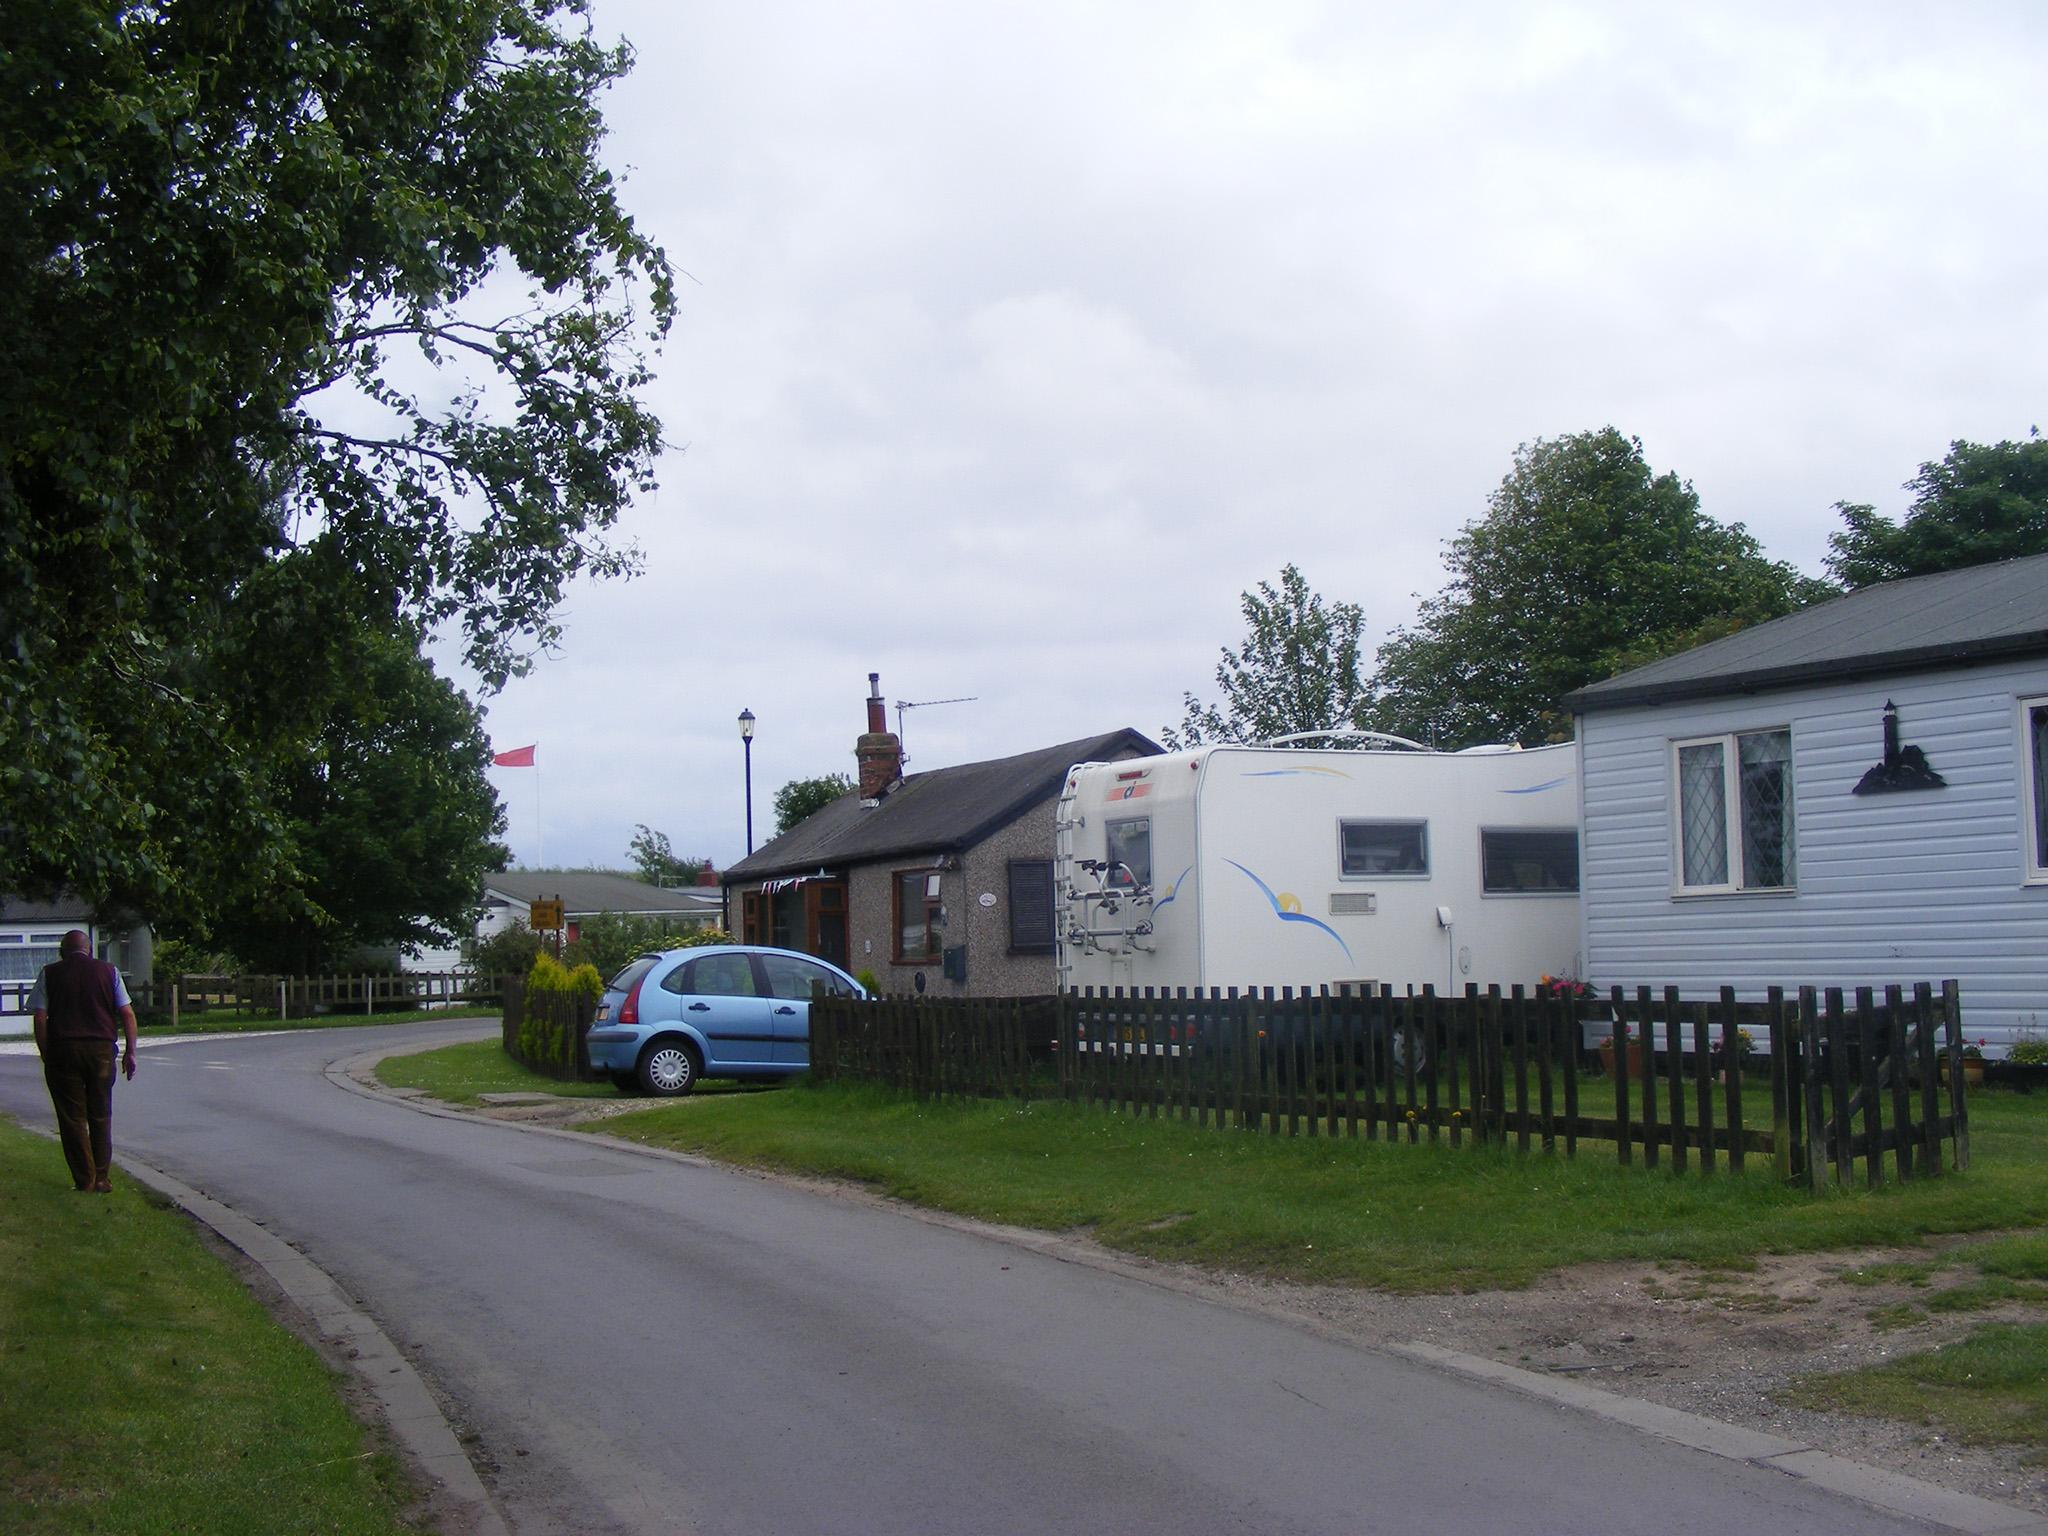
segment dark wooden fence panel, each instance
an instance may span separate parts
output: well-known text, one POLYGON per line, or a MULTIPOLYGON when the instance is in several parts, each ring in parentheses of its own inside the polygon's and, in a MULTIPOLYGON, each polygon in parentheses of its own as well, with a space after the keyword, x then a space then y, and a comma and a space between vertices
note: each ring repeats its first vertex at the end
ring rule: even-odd
POLYGON ((1327 988, 1089 991, 1048 998, 814 1000, 811 1013, 813 1076, 877 1082, 933 1097, 1052 1096, 1103 1111, 1278 1135, 1505 1146, 1576 1156, 1585 1144, 1611 1143, 1620 1162, 1687 1173, 1746 1172, 1752 1155, 1768 1160, 1777 1177, 1815 1190, 1849 1181, 1918 1178, 1968 1164, 1967 1114, 1958 1073, 1940 1096, 1936 1062, 1956 1059, 1961 1046, 1959 989, 1950 982, 1876 989, 1771 991, 1763 1004, 1737 1004, 1732 988, 1689 1002, 1674 988, 1612 989, 1612 1114, 1588 1114, 1583 1096, 1580 1003, 1515 987, 1441 996, 1432 988, 1332 994, 1327 988), (1745 1024, 1768 1027, 1769 1126, 1753 1125, 1745 1103, 1745 1024))

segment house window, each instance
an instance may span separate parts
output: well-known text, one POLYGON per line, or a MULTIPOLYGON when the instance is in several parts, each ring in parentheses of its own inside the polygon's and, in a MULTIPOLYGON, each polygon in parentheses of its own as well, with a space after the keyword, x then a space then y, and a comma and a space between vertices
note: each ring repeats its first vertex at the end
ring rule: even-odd
POLYGON ((1345 821, 1340 824, 1341 873, 1346 877, 1429 874, 1426 821, 1345 821))
POLYGON ((1106 821, 1105 825, 1106 857, 1109 867, 1107 884, 1121 888, 1143 887, 1151 885, 1152 869, 1149 817, 1106 821))
POLYGON ((2022 763, 2025 782, 2026 835, 2028 850, 2027 878, 2034 882, 2048 882, 2048 697, 2021 700, 2022 763))
POLYGON ((1053 954, 1055 933, 1052 865, 1049 860, 1011 860, 1008 864, 1009 951, 1013 954, 1053 954))
POLYGON ((1490 894, 1529 893, 1574 893, 1580 889, 1578 837, 1574 829, 1517 829, 1481 829, 1483 891, 1490 894))
POLYGON ((896 947, 894 958, 897 963, 921 963, 937 960, 941 950, 939 929, 942 923, 941 874, 934 870, 897 871, 894 878, 896 947))
POLYGON ((1683 894, 1783 889, 1794 887, 1793 797, 1790 731, 1780 729, 1673 742, 1675 835, 1678 871, 1676 890, 1683 894))

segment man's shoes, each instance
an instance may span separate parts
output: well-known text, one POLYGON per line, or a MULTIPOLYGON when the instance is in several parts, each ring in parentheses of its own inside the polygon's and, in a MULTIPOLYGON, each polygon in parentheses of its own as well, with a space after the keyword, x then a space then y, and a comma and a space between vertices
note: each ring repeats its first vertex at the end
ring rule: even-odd
POLYGON ((91 1186, 92 1192, 104 1194, 111 1194, 111 1185, 109 1179, 103 1177, 91 1186))

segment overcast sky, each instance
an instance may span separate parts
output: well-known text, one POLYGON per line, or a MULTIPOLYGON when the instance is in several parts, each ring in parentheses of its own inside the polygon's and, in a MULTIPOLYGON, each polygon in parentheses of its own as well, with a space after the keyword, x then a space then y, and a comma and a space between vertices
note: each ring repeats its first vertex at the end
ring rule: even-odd
POLYGON ((597 29, 636 46, 637 69, 606 101, 628 207, 688 275, 652 396, 671 442, 660 485, 621 525, 647 561, 640 579, 575 589, 560 650, 487 704, 497 748, 539 743, 539 771, 495 770, 516 863, 622 863, 636 822, 723 866, 745 851, 739 711, 753 709, 755 840, 765 842, 782 782, 851 767, 870 670, 892 702, 975 698, 905 713, 911 772, 1131 726, 1157 735, 1241 635, 1238 594, 1292 560, 1326 598, 1360 602, 1374 646, 1443 584, 1442 544, 1481 512, 1520 442, 1611 425, 1640 438, 1652 466, 1692 480, 1710 516, 1747 524, 1771 555, 1818 573, 1839 499, 1903 511, 1902 483, 1955 439, 2016 439, 2047 416, 2047 12, 2038 5, 1206 5, 594 0, 597 29))

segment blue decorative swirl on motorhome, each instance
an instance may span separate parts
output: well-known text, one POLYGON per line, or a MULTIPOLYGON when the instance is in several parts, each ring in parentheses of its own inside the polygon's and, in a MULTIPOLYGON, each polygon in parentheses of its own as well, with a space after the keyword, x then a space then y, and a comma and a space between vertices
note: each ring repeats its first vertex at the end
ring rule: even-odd
POLYGON ((1239 776, 1253 778, 1260 778, 1294 776, 1311 776, 1334 777, 1348 779, 1352 776, 1344 771, 1327 767, 1302 767, 1294 768, 1248 771, 1239 776))
POLYGON ((1285 910, 1280 899, 1262 879, 1251 870, 1233 860, 1226 859, 1225 862, 1236 868, 1254 883, 1270 905, 1276 918, 1285 923, 1305 923, 1327 934, 1340 945, 1349 963, 1352 959, 1348 945, 1338 933, 1326 923, 1306 913, 1285 910))
POLYGON ((1192 869, 1190 864, 1172 884, 1165 896, 1155 902, 1153 909, 1155 914, 1166 906, 1172 904, 1177 898, 1192 869))
POLYGON ((1518 795, 1542 792, 1556 788, 1570 782, 1568 775, 1540 783, 1520 788, 1504 789, 1498 792, 1506 794, 1518 795))

